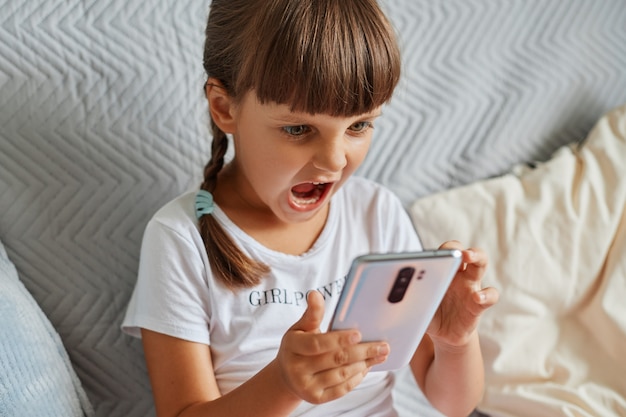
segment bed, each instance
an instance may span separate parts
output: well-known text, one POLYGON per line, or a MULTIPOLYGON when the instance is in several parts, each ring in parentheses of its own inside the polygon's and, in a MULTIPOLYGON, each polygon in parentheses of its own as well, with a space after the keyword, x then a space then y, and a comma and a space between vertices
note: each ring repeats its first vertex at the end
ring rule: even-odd
MULTIPOLYGON (((403 56, 403 75, 397 92, 377 126, 371 152, 358 173, 384 184, 400 196, 427 247, 450 238, 487 248, 493 263, 486 281, 502 290, 502 301, 484 319, 480 327, 488 384, 479 411, 494 416, 626 416, 626 322, 626 267, 622 258, 626 252, 624 110, 626 99, 626 3, 622 0, 514 0, 503 2, 484 0, 382 0, 382 4, 397 30, 403 56)), ((0 415, 143 417, 155 415, 140 342, 122 334, 119 328, 135 280, 141 238, 147 220, 165 201, 198 184, 209 146, 201 53, 208 1, 188 0, 72 0, 63 2, 7 0, 1 3, 0 24, 0 204, 0 289, 0 415)), ((413 379, 406 370, 399 371, 394 395, 400 416, 440 416, 416 393, 413 379)))

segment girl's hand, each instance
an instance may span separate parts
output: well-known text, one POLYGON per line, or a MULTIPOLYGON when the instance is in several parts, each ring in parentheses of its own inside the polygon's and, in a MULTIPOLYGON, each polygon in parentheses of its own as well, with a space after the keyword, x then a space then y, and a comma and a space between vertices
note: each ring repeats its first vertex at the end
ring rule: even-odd
POLYGON ((465 346, 471 338, 477 327, 481 314, 488 308, 494 305, 498 300, 499 294, 495 288, 488 288, 482 289, 481 281, 488 263, 486 254, 481 249, 462 249, 460 242, 450 241, 441 245, 439 249, 458 249, 463 251, 463 262, 452 282, 429 327, 427 333, 435 344, 452 348, 465 346))
POLYGON ((348 393, 360 383, 373 365, 384 362, 389 352, 389 346, 383 342, 360 343, 361 335, 355 330, 335 331, 321 334, 319 327, 324 314, 324 303, 322 295, 313 290, 307 296, 307 309, 300 320, 293 325, 284 335, 277 357, 277 362, 286 385, 291 392, 303 400, 315 404, 319 404, 339 398, 348 393))

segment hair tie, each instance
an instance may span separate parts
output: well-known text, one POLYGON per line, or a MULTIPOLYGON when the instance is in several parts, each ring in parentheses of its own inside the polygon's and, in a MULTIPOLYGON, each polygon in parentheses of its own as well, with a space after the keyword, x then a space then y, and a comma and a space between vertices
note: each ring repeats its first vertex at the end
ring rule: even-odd
POLYGON ((196 195, 195 203, 196 215, 197 219, 200 219, 204 215, 213 213, 215 207, 212 194, 210 192, 201 189, 196 195))

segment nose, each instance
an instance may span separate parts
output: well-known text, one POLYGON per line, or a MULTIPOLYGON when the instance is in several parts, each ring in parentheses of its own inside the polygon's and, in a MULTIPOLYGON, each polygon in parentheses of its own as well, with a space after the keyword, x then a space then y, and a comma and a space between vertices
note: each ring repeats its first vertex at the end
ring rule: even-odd
POLYGON ((336 136, 320 141, 317 145, 314 157, 313 164, 319 170, 331 172, 337 172, 341 170, 346 166, 348 162, 346 144, 343 135, 336 135, 336 136))

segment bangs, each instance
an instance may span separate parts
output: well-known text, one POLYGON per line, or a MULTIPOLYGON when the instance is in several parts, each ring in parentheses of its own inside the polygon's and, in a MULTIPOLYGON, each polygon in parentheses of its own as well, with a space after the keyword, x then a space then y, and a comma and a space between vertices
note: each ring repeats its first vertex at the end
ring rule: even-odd
POLYGON ((248 54, 248 62, 243 61, 238 84, 240 93, 253 90, 262 103, 270 102, 289 105, 293 111, 336 116, 351 116, 367 113, 387 102, 391 97, 400 76, 400 58, 394 34, 390 25, 374 1, 311 0, 287 2, 280 10, 276 1, 267 1, 265 11, 257 15, 260 31, 255 34, 260 43, 255 53, 248 54))

